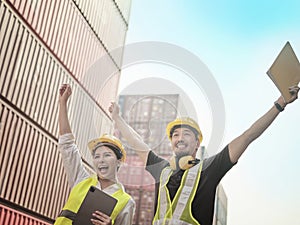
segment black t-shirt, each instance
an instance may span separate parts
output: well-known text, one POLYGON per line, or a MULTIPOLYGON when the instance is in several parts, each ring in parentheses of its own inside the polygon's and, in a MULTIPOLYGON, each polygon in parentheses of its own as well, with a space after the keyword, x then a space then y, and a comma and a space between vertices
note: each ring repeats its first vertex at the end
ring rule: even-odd
MULTIPOLYGON (((214 204, 216 188, 218 184, 224 175, 231 169, 234 164, 230 161, 228 147, 227 145, 221 152, 211 157, 204 160, 201 174, 200 179, 194 199, 192 203, 192 213, 195 219, 202 225, 212 225, 213 219, 214 208, 214 204)), ((157 205, 157 199, 159 187, 160 177, 162 170, 169 165, 168 161, 162 158, 157 155, 151 150, 148 155, 146 170, 153 176, 156 182, 155 187, 155 212, 157 205)), ((185 170, 180 170, 173 173, 171 176, 167 185, 171 199, 172 201, 180 185, 181 179, 185 170)))

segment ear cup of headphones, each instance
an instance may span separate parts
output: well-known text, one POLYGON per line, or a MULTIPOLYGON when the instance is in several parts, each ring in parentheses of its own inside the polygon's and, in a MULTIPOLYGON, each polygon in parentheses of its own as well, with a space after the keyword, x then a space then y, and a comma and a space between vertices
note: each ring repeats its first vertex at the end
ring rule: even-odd
POLYGON ((179 165, 179 167, 180 169, 185 170, 190 168, 195 165, 194 164, 190 164, 189 161, 194 161, 195 159, 194 157, 190 156, 184 156, 179 159, 178 165, 177 167, 176 158, 175 156, 172 156, 169 161, 171 169, 174 170, 176 170, 179 165))
POLYGON ((192 167, 193 166, 195 165, 193 164, 189 164, 189 161, 193 161, 194 159, 194 157, 190 156, 183 156, 185 157, 181 157, 179 161, 179 166, 182 170, 186 170, 192 167))

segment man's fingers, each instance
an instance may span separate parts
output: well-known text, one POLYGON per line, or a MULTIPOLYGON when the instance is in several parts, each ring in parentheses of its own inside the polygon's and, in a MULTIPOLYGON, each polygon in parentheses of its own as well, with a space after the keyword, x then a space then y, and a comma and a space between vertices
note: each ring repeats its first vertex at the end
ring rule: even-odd
POLYGON ((294 87, 290 87, 289 90, 291 93, 297 93, 298 92, 300 88, 297 86, 292 86, 294 87))

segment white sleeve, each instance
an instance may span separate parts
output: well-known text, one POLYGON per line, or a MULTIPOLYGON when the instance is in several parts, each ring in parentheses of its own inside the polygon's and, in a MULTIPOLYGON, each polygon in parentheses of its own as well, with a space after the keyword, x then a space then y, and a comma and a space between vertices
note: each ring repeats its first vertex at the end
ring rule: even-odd
POLYGON ((130 198, 126 205, 118 215, 116 218, 114 225, 132 225, 133 223, 133 218, 135 210, 135 203, 133 199, 131 198, 130 198))
POLYGON ((89 173, 86 170, 82 162, 81 156, 79 152, 78 146, 75 143, 75 139, 72 133, 70 133, 59 136, 59 148, 62 158, 63 165, 67 176, 68 182, 71 188, 75 186, 78 183, 88 177, 89 177, 89 173))

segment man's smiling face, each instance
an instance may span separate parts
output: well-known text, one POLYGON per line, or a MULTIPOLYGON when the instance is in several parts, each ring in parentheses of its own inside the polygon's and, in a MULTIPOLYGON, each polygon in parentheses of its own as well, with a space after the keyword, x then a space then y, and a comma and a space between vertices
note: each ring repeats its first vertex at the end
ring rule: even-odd
POLYGON ((177 157, 181 158, 183 156, 191 155, 191 156, 195 157, 197 149, 198 149, 200 143, 192 130, 186 127, 178 127, 180 128, 175 129, 173 133, 172 132, 171 143, 172 149, 177 157))

